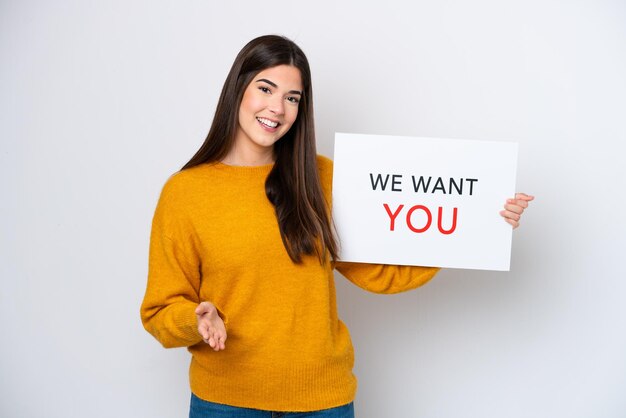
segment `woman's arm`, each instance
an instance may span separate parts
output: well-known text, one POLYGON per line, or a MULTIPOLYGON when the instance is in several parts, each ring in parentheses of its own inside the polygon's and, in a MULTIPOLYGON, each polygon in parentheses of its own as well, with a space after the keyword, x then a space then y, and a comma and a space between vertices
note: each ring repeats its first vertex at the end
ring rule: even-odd
POLYGON ((194 242, 194 229, 190 224, 187 212, 189 205, 189 196, 193 194, 185 186, 180 176, 174 175, 164 186, 153 218, 150 242, 148 281, 144 298, 140 310, 142 322, 146 330, 150 333, 166 348, 191 346, 204 341, 216 350, 223 349, 226 333, 223 316, 211 302, 200 300, 201 268, 201 259, 194 242))
POLYGON ((204 340, 198 331, 198 323, 195 311, 199 303, 198 293, 200 282, 199 265, 190 260, 184 249, 169 237, 164 234, 158 226, 153 225, 150 244, 148 280, 145 295, 140 309, 141 319, 145 329, 151 334, 166 348, 191 346, 204 340))
POLYGON ((368 291, 376 293, 389 294, 398 293, 414 289, 425 284, 433 278, 440 269, 436 267, 407 266, 375 264, 347 262, 337 261, 334 268, 356 285, 368 291))

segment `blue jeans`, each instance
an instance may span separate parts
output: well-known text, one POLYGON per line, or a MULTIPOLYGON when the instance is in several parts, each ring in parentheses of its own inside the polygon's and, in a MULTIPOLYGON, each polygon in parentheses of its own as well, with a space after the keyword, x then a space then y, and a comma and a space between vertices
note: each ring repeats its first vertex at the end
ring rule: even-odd
POLYGON ((205 401, 192 394, 191 398, 189 418, 286 418, 354 418, 354 411, 352 403, 339 407, 316 411, 308 412, 277 412, 246 408, 236 407, 205 401))

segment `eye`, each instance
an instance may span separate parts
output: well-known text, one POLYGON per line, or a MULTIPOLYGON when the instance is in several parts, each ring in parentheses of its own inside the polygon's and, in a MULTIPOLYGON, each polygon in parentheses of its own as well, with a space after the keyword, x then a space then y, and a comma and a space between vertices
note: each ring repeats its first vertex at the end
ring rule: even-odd
POLYGON ((260 86, 259 89, 261 91, 264 93, 271 93, 271 91, 268 87, 264 86, 260 86))
POLYGON ((286 98, 288 101, 294 104, 298 104, 300 101, 301 100, 297 97, 293 96, 290 96, 286 98))

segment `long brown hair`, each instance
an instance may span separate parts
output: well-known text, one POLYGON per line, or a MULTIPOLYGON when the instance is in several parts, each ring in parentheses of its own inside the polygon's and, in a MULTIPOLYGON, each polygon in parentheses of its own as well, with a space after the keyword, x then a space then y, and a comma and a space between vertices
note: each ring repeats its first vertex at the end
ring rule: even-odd
POLYGON ((238 54, 225 81, 216 109, 212 124, 206 139, 198 151, 182 169, 186 169, 204 163, 220 161, 225 157, 233 145, 238 125, 238 112, 244 91, 256 74, 266 69, 280 65, 290 65, 299 69, 303 86, 303 93, 299 103, 298 116, 290 129, 274 146, 276 161, 265 182, 266 195, 274 207, 283 243, 291 259, 296 263, 300 263, 303 255, 316 254, 322 264, 329 253, 333 261, 337 256, 337 245, 333 232, 328 205, 324 197, 318 173, 314 126, 311 77, 308 61, 302 50, 292 41, 284 37, 273 35, 267 35, 252 39, 238 54))

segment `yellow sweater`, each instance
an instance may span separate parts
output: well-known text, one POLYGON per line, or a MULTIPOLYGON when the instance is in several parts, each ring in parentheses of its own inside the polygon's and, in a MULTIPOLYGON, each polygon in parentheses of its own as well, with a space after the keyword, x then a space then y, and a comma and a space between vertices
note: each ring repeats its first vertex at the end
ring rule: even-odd
MULTIPOLYGON (((372 292, 393 293, 418 287, 433 277, 439 269, 433 268, 389 266, 336 262, 321 265, 315 256, 303 257, 303 264, 293 264, 283 245, 273 207, 265 195, 264 182, 273 166, 239 167, 215 163, 202 165, 174 174, 164 187, 154 215, 150 245, 148 283, 141 309, 141 317, 145 328, 165 347, 187 347, 191 353, 190 382, 192 392, 202 399, 228 405, 278 411, 309 411, 339 406, 353 401, 356 390, 356 380, 353 374, 353 349, 347 328, 337 317, 333 268, 357 285, 372 292), (225 351, 215 352, 199 337, 194 310, 200 301, 212 301, 225 319, 228 337, 225 351)), ((332 162, 324 157, 317 157, 324 193, 330 202, 332 178, 332 162)))

